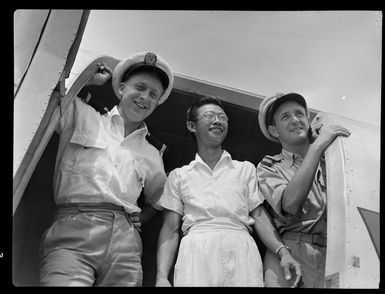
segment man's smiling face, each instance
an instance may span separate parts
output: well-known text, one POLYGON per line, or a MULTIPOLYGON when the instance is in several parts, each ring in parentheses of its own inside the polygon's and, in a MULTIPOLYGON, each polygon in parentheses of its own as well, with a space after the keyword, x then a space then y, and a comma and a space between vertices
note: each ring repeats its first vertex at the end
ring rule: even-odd
POLYGON ((298 103, 294 101, 288 101, 283 103, 278 107, 273 116, 273 125, 269 125, 269 131, 273 136, 278 138, 282 142, 290 144, 294 144, 303 143, 307 138, 308 131, 309 127, 309 121, 306 110, 303 106, 298 103))
POLYGON ((124 82, 120 84, 119 88, 121 95, 121 100, 119 106, 119 110, 125 121, 134 122, 138 122, 142 121, 154 111, 158 104, 160 98, 164 91, 160 80, 156 75, 146 72, 141 72, 132 75, 124 82))
POLYGON ((195 123, 196 136, 197 140, 200 140, 205 143, 211 145, 219 145, 223 142, 227 135, 228 129, 228 121, 221 121, 218 116, 226 116, 227 117, 225 113, 222 108, 217 105, 213 104, 205 104, 198 109, 198 113, 197 120, 195 123), (213 121, 210 121, 205 118, 205 114, 214 115, 213 121))

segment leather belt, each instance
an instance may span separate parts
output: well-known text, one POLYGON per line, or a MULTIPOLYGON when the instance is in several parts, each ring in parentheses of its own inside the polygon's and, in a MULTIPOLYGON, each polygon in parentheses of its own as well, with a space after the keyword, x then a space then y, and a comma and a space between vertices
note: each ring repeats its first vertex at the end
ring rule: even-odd
POLYGON ((123 206, 119 206, 111 203, 66 203, 58 206, 57 209, 56 214, 56 218, 57 218, 64 214, 65 215, 76 213, 89 212, 94 212, 111 211, 124 215, 128 221, 128 222, 132 224, 132 222, 130 219, 130 214, 125 211, 123 206))
POLYGON ((298 232, 285 232, 282 234, 282 238, 285 239, 295 240, 298 242, 302 242, 311 243, 322 247, 326 247, 327 245, 327 238, 319 234, 310 234, 298 232))

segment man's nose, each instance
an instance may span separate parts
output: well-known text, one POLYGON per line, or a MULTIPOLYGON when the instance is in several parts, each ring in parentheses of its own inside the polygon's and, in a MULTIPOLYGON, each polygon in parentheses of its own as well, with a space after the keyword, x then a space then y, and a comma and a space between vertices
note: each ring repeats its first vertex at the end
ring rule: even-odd
POLYGON ((293 122, 297 122, 301 120, 297 117, 297 116, 293 114, 292 116, 291 114, 291 118, 293 122))
POLYGON ((150 99, 151 99, 150 92, 151 91, 142 91, 141 95, 140 96, 141 99, 147 101, 150 99))

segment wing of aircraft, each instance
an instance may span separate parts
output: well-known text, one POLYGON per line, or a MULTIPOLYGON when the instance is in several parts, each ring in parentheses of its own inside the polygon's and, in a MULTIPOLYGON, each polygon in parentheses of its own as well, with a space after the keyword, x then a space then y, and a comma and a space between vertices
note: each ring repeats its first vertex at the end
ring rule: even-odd
MULTIPOLYGON (((51 27, 51 18, 64 21, 54 29, 69 27, 67 34, 48 42, 51 46, 58 41, 64 52, 54 58, 56 66, 43 61, 52 58, 48 53, 35 60, 46 46, 30 46, 29 54, 23 55, 24 65, 20 66, 19 74, 15 79, 15 122, 14 163, 13 282, 16 286, 38 285, 39 258, 38 251, 41 236, 51 221, 54 209, 53 196, 53 173, 58 145, 58 137, 53 131, 60 116, 66 111, 66 107, 95 72, 97 62, 104 62, 113 70, 119 60, 107 55, 98 56, 77 49, 89 12, 73 11, 64 17, 65 11, 42 11, 40 28, 44 27, 44 31, 34 34, 40 38, 39 44, 44 39, 45 31, 51 27), (44 75, 38 75, 38 71, 44 71, 44 75)), ((348 138, 340 138, 331 145, 326 153, 328 197, 328 228, 327 287, 346 288, 379 288, 379 129, 369 125, 337 116, 329 116, 325 123, 338 122, 348 127, 353 134, 348 138)), ((230 121, 228 135, 223 146, 236 160, 247 160, 257 165, 264 155, 280 153, 281 146, 266 139, 261 132, 258 123, 258 107, 265 97, 175 73, 175 82, 170 98, 156 109, 146 121, 151 135, 149 139, 162 153, 166 172, 190 162, 196 154, 195 144, 185 126, 185 114, 190 104, 202 95, 213 95, 222 99, 230 121)), ((156 271, 156 244, 162 218, 158 217, 142 228, 144 286, 154 286, 156 271)), ((111 83, 107 82, 104 86, 90 89, 92 96, 90 104, 102 113, 112 108, 118 101, 111 88, 111 83)), ((311 117, 315 116, 319 111, 311 109, 311 117)), ((256 235, 254 237, 263 252, 263 248, 256 235)))
POLYGON ((36 164, 55 127, 53 121, 57 121, 61 114, 62 108, 58 106, 65 93, 64 80, 68 77, 79 47, 82 35, 89 15, 89 11, 75 10, 51 10, 17 10, 15 14, 14 21, 15 25, 14 36, 15 69, 14 84, 14 152, 13 171, 14 181, 13 185, 14 197, 14 210, 18 205, 22 194, 36 164))
POLYGON ((48 195, 52 193, 51 164, 45 165, 44 160, 48 144, 54 131, 57 122, 65 109, 65 105, 62 101, 66 93, 65 82, 70 72, 77 53, 88 17, 90 11, 76 10, 17 10, 14 14, 14 109, 13 200, 13 285, 36 285, 38 280, 38 244, 42 231, 50 217, 43 212, 54 209, 52 201, 48 195), (39 170, 43 166, 42 177, 35 176, 39 170), (47 198, 39 198, 40 195, 47 195, 47 198))

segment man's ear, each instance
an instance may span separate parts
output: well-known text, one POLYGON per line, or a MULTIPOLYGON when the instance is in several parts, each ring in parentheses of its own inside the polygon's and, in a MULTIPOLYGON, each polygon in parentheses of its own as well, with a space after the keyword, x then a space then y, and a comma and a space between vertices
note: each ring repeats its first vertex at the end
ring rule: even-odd
POLYGON ((268 126, 268 130, 270 134, 270 135, 276 138, 280 137, 279 136, 279 134, 275 126, 274 125, 270 125, 268 126))
POLYGON ((121 97, 125 86, 125 83, 123 82, 121 82, 118 87, 118 90, 121 97))
POLYGON ((188 130, 192 133, 195 133, 196 131, 194 123, 191 121, 187 121, 186 125, 188 130))

